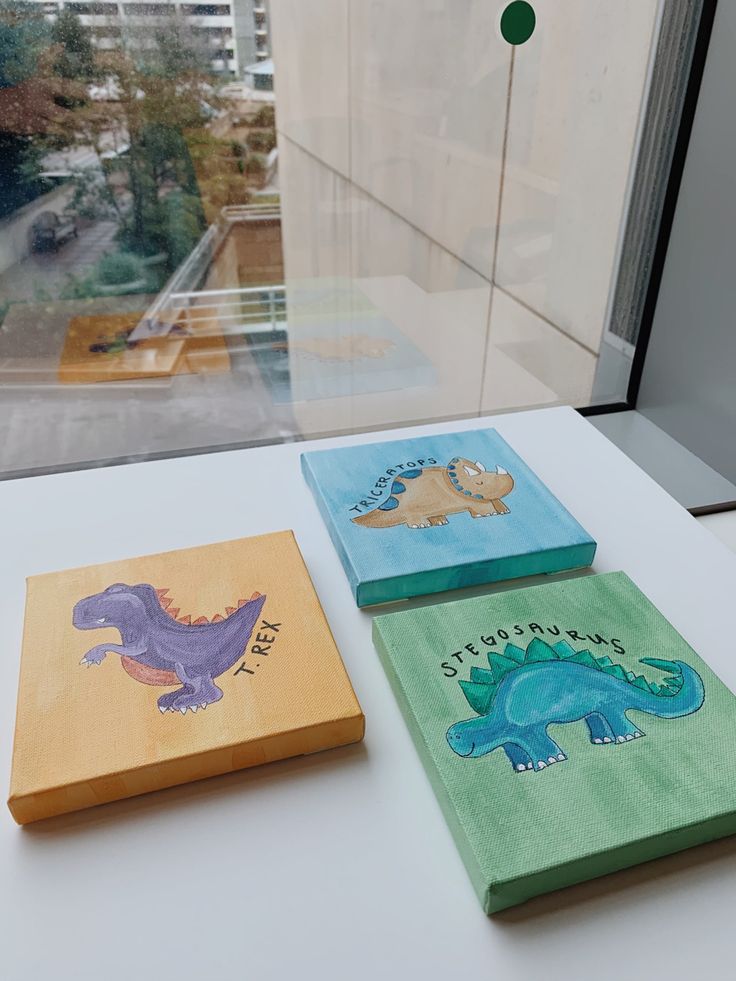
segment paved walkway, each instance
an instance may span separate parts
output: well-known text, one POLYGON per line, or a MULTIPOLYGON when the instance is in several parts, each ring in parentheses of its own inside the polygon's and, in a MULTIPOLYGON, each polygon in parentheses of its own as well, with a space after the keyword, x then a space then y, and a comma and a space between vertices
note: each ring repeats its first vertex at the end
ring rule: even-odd
POLYGON ((88 225, 80 223, 77 239, 72 238, 60 247, 58 252, 32 253, 0 275, 0 298, 14 301, 44 299, 49 296, 56 298, 70 274, 81 276, 107 252, 116 250, 114 236, 118 226, 115 221, 98 221, 88 225))

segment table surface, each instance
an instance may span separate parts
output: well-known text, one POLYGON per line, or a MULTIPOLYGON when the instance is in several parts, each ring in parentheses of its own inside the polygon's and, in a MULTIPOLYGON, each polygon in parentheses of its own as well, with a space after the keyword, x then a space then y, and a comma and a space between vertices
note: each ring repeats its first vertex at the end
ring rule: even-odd
MULTIPOLYGON (((666 978, 723 977, 731 957, 736 870, 736 839, 718 842, 547 896, 489 919, 483 915, 370 641, 371 612, 356 610, 346 579, 299 469, 299 454, 313 444, 298 443, 0 483, 0 613, 5 632, 0 674, 3 768, 9 774, 26 575, 289 528, 294 529, 367 719, 365 744, 220 777, 19 828, 6 812, 0 819, 0 974, 7 979, 92 979, 244 977, 317 979, 456 978, 468 973, 518 980, 666 978)), ((595 571, 625 570, 732 689, 736 688, 733 617, 736 557, 571 408, 556 408, 383 433, 321 440, 325 447, 431 432, 495 426, 599 542, 595 571)), ((493 590, 487 587, 462 591, 466 596, 493 590)))

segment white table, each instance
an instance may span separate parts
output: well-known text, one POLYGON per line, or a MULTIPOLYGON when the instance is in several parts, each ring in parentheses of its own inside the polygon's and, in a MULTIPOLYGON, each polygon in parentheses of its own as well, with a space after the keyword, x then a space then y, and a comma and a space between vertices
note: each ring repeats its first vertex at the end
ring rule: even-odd
MULTIPOLYGON (((298 455, 311 444, 293 444, 0 483, 2 562, 0 567, 2 770, 9 772, 26 575, 293 527, 368 720, 364 745, 251 770, 60 818, 20 830, 6 813, 0 816, 0 976, 9 979, 255 979, 455 979, 470 976, 527 981, 678 979, 728 977, 732 967, 736 888, 736 840, 716 843, 537 900, 489 920, 483 915, 370 642, 370 613, 356 610, 341 568, 299 470, 298 455)), ((432 431, 495 425, 598 540, 597 571, 625 569, 732 689, 736 687, 736 558, 587 422, 570 409, 557 408, 436 426, 320 441, 324 447, 432 431)))

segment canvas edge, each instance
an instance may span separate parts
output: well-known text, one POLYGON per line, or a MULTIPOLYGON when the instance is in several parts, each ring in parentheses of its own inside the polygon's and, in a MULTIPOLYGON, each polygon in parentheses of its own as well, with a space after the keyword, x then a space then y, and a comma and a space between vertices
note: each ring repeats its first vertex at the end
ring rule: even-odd
POLYGON ((352 594, 358 605, 358 598, 359 578, 348 551, 340 535, 337 525, 333 520, 329 507, 323 495, 317 478, 313 471, 309 458, 311 453, 301 453, 300 458, 300 465, 305 482, 311 493, 321 518, 339 558, 349 583, 352 594))
POLYGON ((309 726, 292 729, 267 737, 216 748, 64 785, 25 793, 10 793, 8 807, 15 821, 21 825, 181 785, 286 759, 295 758, 361 742, 365 732, 365 718, 356 697, 354 714, 326 720, 309 726), (70 802, 70 796, 75 794, 86 803, 70 802), (304 739, 312 741, 304 746, 304 739))
POLYGON ((478 862, 470 840, 465 832, 458 813, 451 801, 438 770, 423 738, 422 731, 417 721, 388 651, 388 647, 382 635, 379 619, 374 617, 372 627, 372 639, 403 720, 440 809, 480 903, 484 904, 488 888, 488 881, 485 877, 478 862))

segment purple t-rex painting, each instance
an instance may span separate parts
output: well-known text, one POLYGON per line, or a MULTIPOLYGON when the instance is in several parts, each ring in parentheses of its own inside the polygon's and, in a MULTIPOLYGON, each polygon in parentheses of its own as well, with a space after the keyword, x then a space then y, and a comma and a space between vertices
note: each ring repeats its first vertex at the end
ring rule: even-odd
POLYGON ((102 643, 90 649, 79 662, 88 666, 99 665, 110 651, 120 654, 123 667, 135 679, 146 684, 180 687, 159 697, 158 706, 161 712, 203 709, 222 698, 223 693, 213 680, 234 665, 242 655, 267 598, 257 592, 247 601, 241 600, 237 608, 227 608, 227 616, 216 615, 211 623, 203 616, 191 623, 191 617, 176 619, 179 610, 170 610, 172 600, 166 597, 168 590, 155 588, 149 584, 128 585, 117 582, 101 592, 80 600, 74 607, 72 621, 76 628, 85 630, 115 627, 120 631, 122 644, 102 643))

